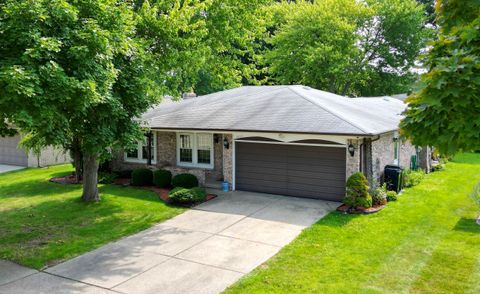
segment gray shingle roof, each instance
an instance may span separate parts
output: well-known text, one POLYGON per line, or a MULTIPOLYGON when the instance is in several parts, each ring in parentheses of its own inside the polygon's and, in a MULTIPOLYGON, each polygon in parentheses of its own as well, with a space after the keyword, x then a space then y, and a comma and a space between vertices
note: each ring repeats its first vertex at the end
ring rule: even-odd
POLYGON ((278 132, 353 135, 373 135, 396 130, 406 105, 401 101, 389 97, 367 98, 348 98, 303 86, 246 86, 176 102, 163 103, 144 114, 141 119, 151 128, 172 129, 215 130, 278 132))

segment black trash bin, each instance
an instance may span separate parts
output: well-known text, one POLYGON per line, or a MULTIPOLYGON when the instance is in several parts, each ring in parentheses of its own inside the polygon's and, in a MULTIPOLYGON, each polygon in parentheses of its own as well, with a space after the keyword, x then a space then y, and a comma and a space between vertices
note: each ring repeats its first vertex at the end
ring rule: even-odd
POLYGON ((402 168, 396 165, 386 165, 384 171, 384 180, 387 186, 387 189, 393 191, 400 192, 400 191, 402 187, 402 168))

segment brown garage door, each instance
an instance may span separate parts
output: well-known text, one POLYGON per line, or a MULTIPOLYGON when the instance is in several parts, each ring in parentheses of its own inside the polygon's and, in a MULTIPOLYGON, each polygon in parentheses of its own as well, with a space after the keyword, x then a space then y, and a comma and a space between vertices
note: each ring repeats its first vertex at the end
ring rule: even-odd
POLYGON ((18 144, 20 140, 20 136, 15 136, 13 137, 0 137, 0 164, 7 164, 12 165, 27 166, 27 158, 25 150, 22 148, 18 148, 18 144))
POLYGON ((342 147, 329 147, 294 145, 236 142, 236 189, 242 190, 320 199, 339 201, 344 197, 345 189, 346 150, 342 147))

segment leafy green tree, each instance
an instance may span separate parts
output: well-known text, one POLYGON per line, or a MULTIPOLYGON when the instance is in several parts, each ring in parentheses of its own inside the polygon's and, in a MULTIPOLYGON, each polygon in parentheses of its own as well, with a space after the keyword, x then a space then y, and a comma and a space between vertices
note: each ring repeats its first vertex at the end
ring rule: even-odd
MULTIPOLYGON (((110 153, 111 149, 130 145, 133 140, 141 137, 142 133, 138 123, 133 119, 141 114, 160 97, 157 85, 152 79, 151 56, 144 48, 143 40, 136 37, 135 15, 129 1, 103 0, 92 1, 86 0, 7 0, 0 3, 0 121, 13 124, 28 134, 27 146, 60 146, 83 154, 83 200, 88 201, 99 201, 97 182, 99 161, 110 153)), ((1 127, 2 133, 11 132, 11 126, 4 123, 1 127)))
POLYGON ((428 70, 422 77, 419 90, 409 97, 409 108, 406 113, 406 117, 402 122, 401 126, 405 134, 412 139, 414 144, 422 146, 428 145, 437 147, 440 152, 447 154, 452 154, 459 151, 468 151, 480 149, 480 18, 480 2, 476 0, 445 0, 437 2, 437 24, 440 28, 437 39, 433 42, 423 61, 428 70))
POLYGON ((213 0, 206 11, 206 27, 208 32, 207 37, 201 41, 207 47, 209 51, 204 64, 198 73, 197 80, 194 86, 195 91, 199 94, 205 94, 246 84, 255 83, 254 76, 257 72, 257 57, 256 50, 259 44, 259 40, 265 39, 266 22, 268 13, 264 8, 273 1, 270 0, 213 0))
POLYGON ((299 83, 345 95, 376 95, 392 93, 392 91, 405 91, 407 86, 415 78, 411 71, 415 61, 428 36, 428 31, 424 26, 424 7, 413 0, 370 0, 366 1, 344 0, 325 0, 312 3, 305 1, 290 3, 285 2, 276 5, 289 7, 278 9, 276 19, 280 19, 280 24, 271 39, 272 50, 267 51, 265 58, 269 71, 277 82, 287 84, 299 83), (281 20, 283 10, 285 19, 281 20))

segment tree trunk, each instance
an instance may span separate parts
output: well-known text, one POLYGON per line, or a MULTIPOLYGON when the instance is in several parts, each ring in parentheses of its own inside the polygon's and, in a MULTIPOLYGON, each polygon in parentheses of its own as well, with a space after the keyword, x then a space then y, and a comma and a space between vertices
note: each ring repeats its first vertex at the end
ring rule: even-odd
POLYGON ((82 153, 78 150, 73 150, 73 157, 75 170, 75 174, 76 182, 79 183, 80 183, 82 179, 83 169, 83 162, 82 153))
POLYGON ((75 174, 76 182, 79 183, 81 182, 83 173, 83 157, 81 149, 80 142, 77 138, 75 138, 72 143, 69 149, 73 158, 73 163, 75 170, 75 174))
POLYGON ((96 155, 90 154, 83 154, 83 192, 82 199, 87 202, 94 201, 100 201, 100 199, 97 185, 98 181, 98 175, 99 161, 96 155))

